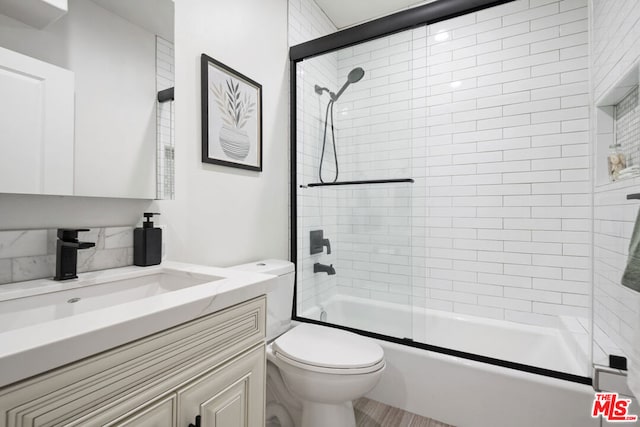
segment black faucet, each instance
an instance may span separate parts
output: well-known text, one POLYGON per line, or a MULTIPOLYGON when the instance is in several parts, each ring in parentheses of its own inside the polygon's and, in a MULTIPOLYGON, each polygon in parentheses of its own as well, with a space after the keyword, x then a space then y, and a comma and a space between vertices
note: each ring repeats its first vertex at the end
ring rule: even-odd
POLYGON ((329 275, 335 275, 336 273, 334 268, 332 264, 328 266, 323 264, 318 263, 314 263, 314 273, 325 272, 329 275))
POLYGON ((77 278, 77 253, 78 249, 87 249, 95 246, 94 242, 78 242, 78 232, 86 232, 90 229, 58 229, 57 233, 56 262, 56 272, 54 280, 65 280, 77 278))

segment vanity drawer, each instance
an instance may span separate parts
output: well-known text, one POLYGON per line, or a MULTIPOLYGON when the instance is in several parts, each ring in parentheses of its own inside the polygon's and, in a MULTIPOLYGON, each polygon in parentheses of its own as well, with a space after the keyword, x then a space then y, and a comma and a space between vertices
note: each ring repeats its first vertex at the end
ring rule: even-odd
POLYGON ((134 410, 111 422, 99 422, 105 427, 143 427, 147 426, 160 427, 173 427, 177 426, 176 418, 177 406, 177 395, 174 393, 166 397, 159 399, 134 410))
POLYGON ((150 396, 159 396, 177 388, 196 375, 223 363, 253 346, 264 343, 265 331, 265 297, 263 296, 188 323, 170 329, 12 385, 0 390, 0 409, 3 415, 0 419, 0 427, 80 425, 86 426, 93 425, 89 420, 80 422, 85 416, 98 410, 117 406, 124 411, 131 411, 149 401, 150 396))

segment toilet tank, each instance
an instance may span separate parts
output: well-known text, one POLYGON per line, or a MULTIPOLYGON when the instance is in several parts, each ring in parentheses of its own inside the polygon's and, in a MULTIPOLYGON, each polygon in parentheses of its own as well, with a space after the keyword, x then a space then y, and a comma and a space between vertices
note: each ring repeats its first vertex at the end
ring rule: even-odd
POLYGON ((291 325, 291 319, 293 304, 293 299, 295 272, 295 267, 293 263, 288 261, 282 260, 268 259, 235 266, 229 268, 233 269, 273 275, 278 276, 276 285, 267 294, 267 317, 266 336, 268 341, 274 339, 289 329, 291 325))

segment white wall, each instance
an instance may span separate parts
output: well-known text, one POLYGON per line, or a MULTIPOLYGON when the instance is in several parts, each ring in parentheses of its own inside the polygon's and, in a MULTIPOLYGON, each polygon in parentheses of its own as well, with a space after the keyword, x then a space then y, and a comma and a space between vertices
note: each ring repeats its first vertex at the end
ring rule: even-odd
POLYGON ((593 21, 592 71, 594 98, 596 100, 615 84, 640 57, 640 28, 637 23, 640 18, 640 3, 634 0, 591 0, 593 21))
POLYGON ((588 31, 587 0, 556 1, 518 0, 510 3, 430 26, 427 38, 427 105, 428 205, 430 222, 427 226, 427 285, 430 289, 429 302, 443 308, 451 307, 455 311, 532 324, 557 326, 557 316, 578 317, 587 327, 590 310, 590 251, 591 211, 589 162, 588 31), (446 30, 451 35, 448 41, 438 42, 435 35, 446 30))
POLYGON ((223 6, 203 0, 199 1, 178 1, 176 5, 176 100, 175 105, 176 129, 176 201, 156 201, 71 197, 0 195, 0 229, 31 229, 84 226, 88 227, 130 225, 137 224, 143 211, 156 210, 163 214, 156 222, 166 225, 165 238, 168 259, 224 266, 269 257, 288 259, 287 210, 288 192, 288 77, 287 5, 285 0, 249 0, 226 2, 223 6), (204 164, 200 162, 200 53, 206 53, 263 84, 263 173, 258 173, 204 164))
POLYGON ((220 3, 203 0, 180 1, 176 3, 175 29, 175 79, 176 197, 174 201, 157 202, 163 215, 158 221, 167 225, 167 255, 169 259, 213 265, 225 266, 268 257, 288 259, 288 75, 287 0, 239 0, 220 3), (200 56, 203 52, 262 84, 263 144, 263 169, 261 173, 201 163, 201 143, 200 56))
MULTIPOLYGON (((637 326, 640 295, 622 286, 620 282, 627 260, 629 240, 640 205, 637 201, 626 201, 626 194, 638 192, 640 182, 638 178, 610 183, 605 178, 595 181, 594 190, 594 363, 608 365, 608 354, 629 356, 633 348, 633 331, 637 326)), ((592 90, 596 102, 618 82, 640 58, 640 2, 633 0, 592 0, 593 33, 592 58, 592 90)), ((594 140, 613 132, 612 124, 599 119, 594 125, 594 140)), ((608 147, 599 147, 593 160, 596 167, 605 166, 608 147)))

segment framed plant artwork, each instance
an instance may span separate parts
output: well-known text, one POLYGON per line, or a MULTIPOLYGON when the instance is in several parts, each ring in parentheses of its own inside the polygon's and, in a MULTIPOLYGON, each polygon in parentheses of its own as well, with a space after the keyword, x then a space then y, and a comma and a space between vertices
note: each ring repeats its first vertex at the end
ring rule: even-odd
POLYGON ((222 165, 256 171, 262 171, 262 86, 240 73, 202 53, 201 60, 202 127, 202 162, 222 165))

